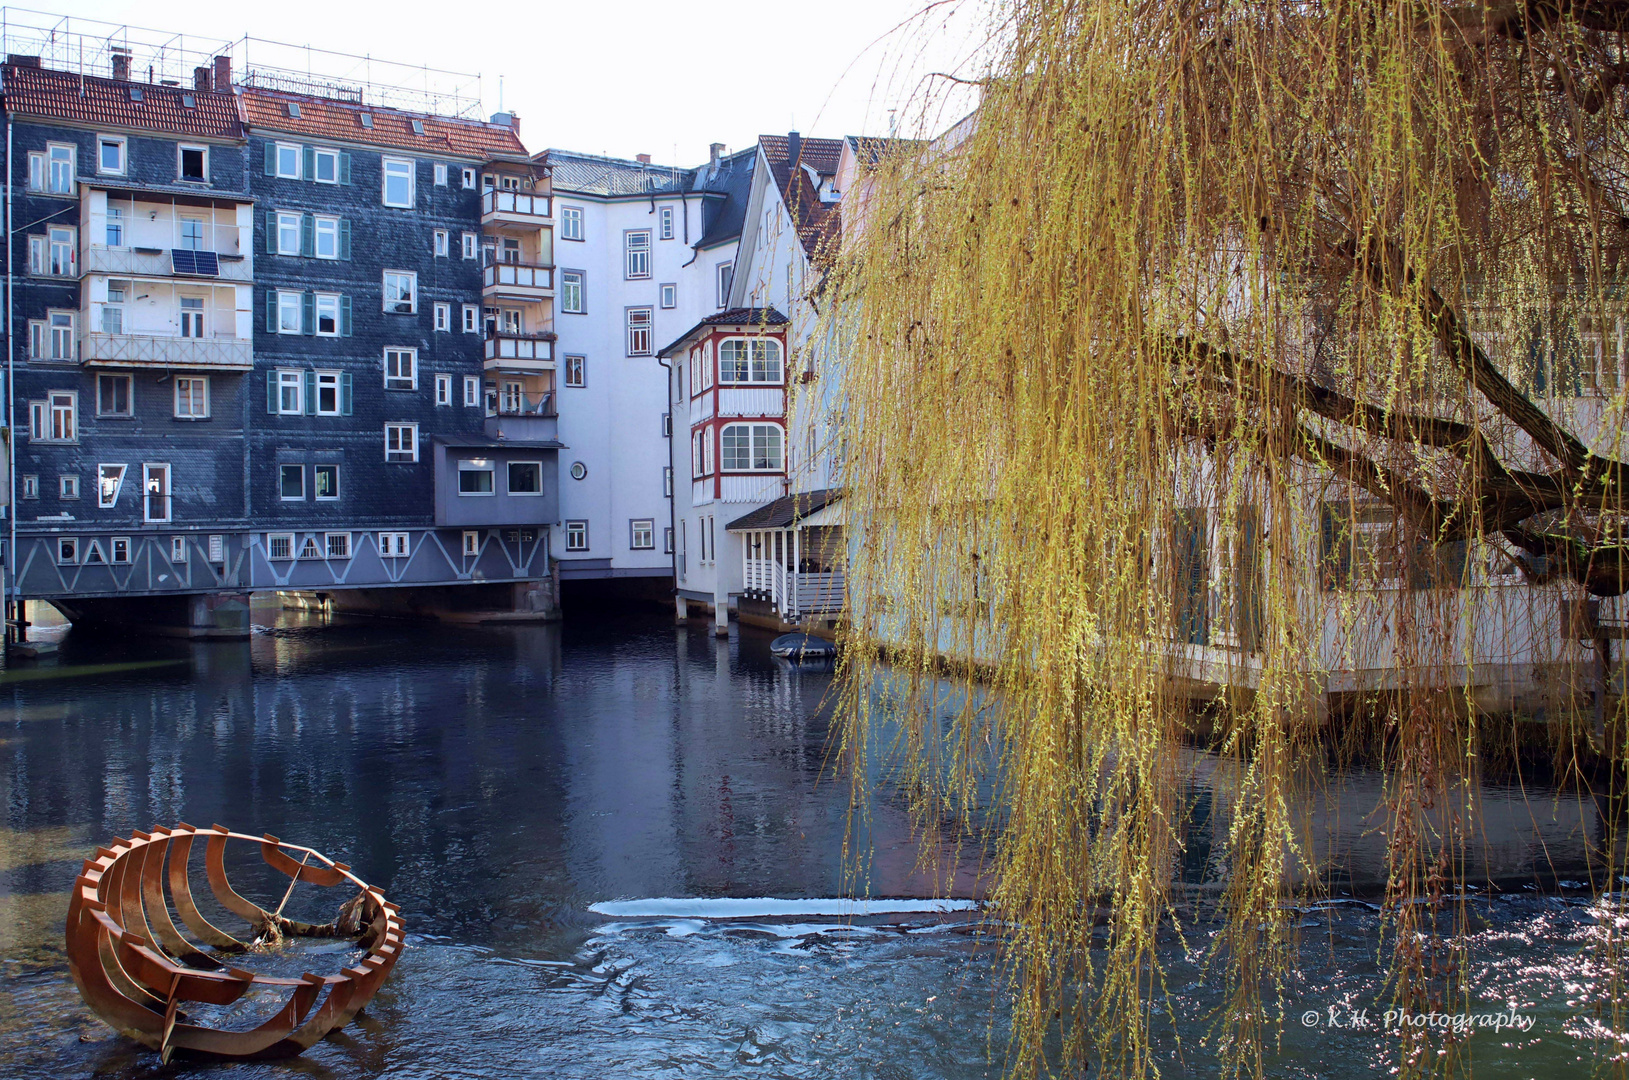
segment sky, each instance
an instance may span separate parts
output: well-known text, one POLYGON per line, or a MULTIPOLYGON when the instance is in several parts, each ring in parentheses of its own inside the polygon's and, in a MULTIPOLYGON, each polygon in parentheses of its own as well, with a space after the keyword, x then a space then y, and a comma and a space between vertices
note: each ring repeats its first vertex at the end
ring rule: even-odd
MULTIPOLYGON (((977 75, 978 28, 987 0, 835 0, 795 3, 712 0, 702 3, 502 1, 375 4, 312 0, 209 6, 175 0, 72 0, 49 8, 51 15, 94 20, 186 34, 189 40, 237 41, 243 36, 479 75, 484 116, 497 111, 501 105, 519 116, 521 138, 532 152, 552 147, 628 158, 646 152, 658 163, 687 167, 706 161, 710 142, 745 149, 761 134, 783 134, 794 128, 811 137, 889 133, 889 108, 920 110, 931 99, 935 115, 926 126, 939 131, 967 110, 965 99, 949 105, 938 97, 954 84, 924 75, 935 70, 977 75)), ((911 123, 899 114, 900 134, 911 123)))

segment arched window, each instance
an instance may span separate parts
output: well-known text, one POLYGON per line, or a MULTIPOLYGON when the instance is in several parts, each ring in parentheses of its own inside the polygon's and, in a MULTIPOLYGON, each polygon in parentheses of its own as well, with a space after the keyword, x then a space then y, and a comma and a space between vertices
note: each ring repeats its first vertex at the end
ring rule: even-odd
POLYGON ((722 452, 722 471, 781 471, 783 459, 783 434, 779 425, 768 423, 736 423, 723 427, 721 442, 722 452))
POLYGON ((719 380, 721 384, 747 383, 780 384, 783 380, 783 368, 780 341, 763 338, 732 338, 721 342, 719 350, 719 380))

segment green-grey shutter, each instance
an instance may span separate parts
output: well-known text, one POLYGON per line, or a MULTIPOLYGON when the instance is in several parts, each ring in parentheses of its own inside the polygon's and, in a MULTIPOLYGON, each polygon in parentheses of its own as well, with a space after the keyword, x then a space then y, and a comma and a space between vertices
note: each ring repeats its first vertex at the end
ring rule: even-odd
POLYGON ((276 210, 267 211, 266 222, 266 253, 275 254, 278 250, 278 216, 276 210))
POLYGON ((351 260, 351 224, 348 219, 340 218, 338 224, 338 253, 340 260, 351 260))
POLYGON ((303 146, 303 178, 309 181, 314 180, 315 176, 315 149, 311 146, 303 146))
POLYGON ((306 369, 304 373, 305 403, 305 415, 314 415, 316 411, 316 374, 314 369, 306 369))
POLYGON ((341 372, 340 400, 342 416, 352 416, 353 404, 353 378, 351 372, 341 372))
POLYGON ((274 142, 267 142, 264 147, 265 151, 265 174, 273 177, 276 173, 276 158, 277 150, 274 142))
POLYGON ((301 255, 305 257, 314 257, 314 215, 305 212, 301 217, 300 248, 301 255))
POLYGON ((314 335, 316 322, 315 316, 314 293, 308 290, 302 294, 302 310, 301 333, 308 336, 314 335))
POLYGON ((339 182, 344 185, 349 185, 352 183, 351 176, 351 154, 342 152, 339 156, 339 182))
POLYGON ((342 294, 340 298, 340 335, 347 337, 352 336, 352 297, 348 294, 342 294))
POLYGON ((268 413, 276 415, 279 411, 279 391, 278 372, 270 369, 267 373, 267 386, 268 394, 267 403, 268 413))
POLYGON ((273 334, 278 333, 278 298, 276 289, 268 289, 266 295, 266 332, 273 334))

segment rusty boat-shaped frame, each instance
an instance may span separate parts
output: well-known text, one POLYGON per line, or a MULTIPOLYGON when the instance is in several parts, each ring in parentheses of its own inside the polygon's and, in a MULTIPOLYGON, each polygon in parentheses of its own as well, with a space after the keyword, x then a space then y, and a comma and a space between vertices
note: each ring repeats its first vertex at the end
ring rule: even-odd
POLYGON ((115 1029, 159 1052, 166 1062, 177 1049, 229 1058, 285 1057, 298 1054, 352 1020, 378 990, 400 955, 404 940, 398 909, 348 868, 311 848, 233 832, 218 824, 205 831, 183 823, 118 840, 87 860, 72 889, 66 924, 66 943, 71 973, 88 1007, 115 1029), (224 855, 229 840, 256 844, 266 864, 289 879, 285 902, 298 882, 327 887, 348 883, 358 890, 331 924, 311 924, 288 919, 241 896, 227 880, 224 855), (354 938, 367 955, 336 973, 277 977, 227 965, 218 954, 249 953, 258 937, 354 938), (224 1030, 190 1022, 187 1003, 229 1006, 253 989, 280 995, 283 1007, 249 1031, 224 1030), (190 887, 189 864, 195 839, 203 837, 206 878, 216 902, 251 926, 251 941, 243 941, 214 925, 199 910, 190 887), (171 905, 193 940, 182 933, 169 913, 171 905))

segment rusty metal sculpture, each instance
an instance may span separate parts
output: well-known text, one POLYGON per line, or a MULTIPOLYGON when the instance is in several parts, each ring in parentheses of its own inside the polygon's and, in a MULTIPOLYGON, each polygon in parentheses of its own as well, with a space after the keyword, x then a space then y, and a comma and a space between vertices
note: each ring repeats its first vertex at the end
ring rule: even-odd
POLYGON ((295 1056, 353 1019, 379 988, 401 954, 402 930, 398 909, 346 867, 310 848, 232 832, 219 825, 203 831, 183 823, 122 839, 88 859, 71 893, 65 938, 72 976, 86 1002, 110 1026, 169 1057, 178 1049, 231 1058, 295 1056), (330 924, 296 922, 240 896, 226 877, 224 855, 229 840, 255 843, 268 866, 290 878, 284 905, 298 882, 327 887, 349 883, 358 890, 330 924), (228 965, 217 954, 248 954, 258 945, 284 937, 354 938, 367 955, 335 974, 276 977, 228 965), (194 1022, 187 1004, 228 1006, 253 990, 275 994, 282 1007, 252 1030, 225 1030, 194 1022), (189 880, 189 860, 196 837, 204 837, 206 878, 220 906, 249 923, 249 942, 230 935, 206 919, 195 904, 189 880), (170 916, 171 904, 196 942, 187 939, 170 916))

